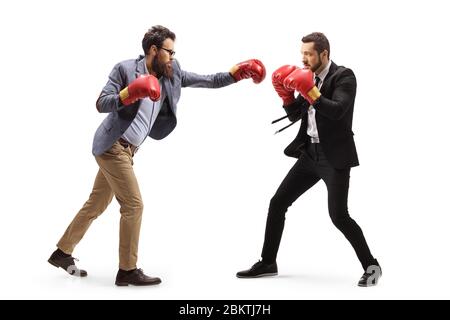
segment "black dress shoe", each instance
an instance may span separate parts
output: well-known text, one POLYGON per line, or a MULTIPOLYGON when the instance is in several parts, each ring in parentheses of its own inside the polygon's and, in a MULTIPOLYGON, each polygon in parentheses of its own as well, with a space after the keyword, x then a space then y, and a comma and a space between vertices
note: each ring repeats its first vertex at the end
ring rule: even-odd
POLYGON ((369 266, 358 282, 358 286, 363 287, 367 287, 376 286, 378 283, 378 281, 382 275, 382 271, 381 268, 378 263, 377 264, 369 266))
POLYGON ((271 264, 264 263, 263 261, 259 261, 253 265, 250 269, 238 272, 236 275, 239 278, 254 278, 268 276, 274 276, 278 274, 277 266, 276 262, 275 262, 271 264))
POLYGON ((129 271, 119 270, 117 274, 115 284, 118 286, 126 286, 130 285, 139 286, 143 286, 156 285, 161 283, 161 279, 157 277, 150 277, 144 274, 143 269, 136 269, 129 271))
POLYGON ((78 259, 66 254, 59 249, 56 249, 52 254, 48 260, 49 263, 58 268, 62 268, 63 269, 71 275, 81 277, 86 277, 87 275, 87 271, 79 269, 77 267, 75 264, 75 260, 78 261, 78 259))

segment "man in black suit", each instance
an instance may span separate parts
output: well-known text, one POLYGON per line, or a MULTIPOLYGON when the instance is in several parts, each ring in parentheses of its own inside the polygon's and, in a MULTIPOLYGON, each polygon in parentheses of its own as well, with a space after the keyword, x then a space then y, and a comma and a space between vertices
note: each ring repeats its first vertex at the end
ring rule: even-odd
POLYGON ((324 34, 315 32, 302 38, 302 52, 304 68, 289 65, 281 67, 273 73, 272 80, 275 89, 283 101, 283 106, 289 119, 294 122, 302 119, 298 135, 285 150, 285 154, 298 159, 281 184, 271 200, 266 224, 265 237, 261 260, 248 269, 237 273, 237 277, 248 278, 277 275, 276 258, 283 231, 286 212, 293 202, 320 180, 325 182, 328 192, 328 208, 332 222, 344 235, 353 247, 364 269, 364 273, 358 283, 359 286, 371 286, 376 285, 381 274, 381 269, 377 260, 372 256, 361 229, 348 213, 347 204, 350 172, 350 168, 359 165, 352 129, 353 110, 356 92, 356 79, 352 70, 335 64, 329 59, 330 49, 328 40, 324 34), (301 92, 296 99, 294 95, 295 91, 301 92))

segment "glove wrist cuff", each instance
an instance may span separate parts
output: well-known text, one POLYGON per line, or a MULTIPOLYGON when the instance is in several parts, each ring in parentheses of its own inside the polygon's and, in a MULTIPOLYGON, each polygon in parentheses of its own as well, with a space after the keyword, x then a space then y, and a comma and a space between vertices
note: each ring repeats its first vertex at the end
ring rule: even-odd
POLYGON ((317 100, 321 95, 320 91, 319 90, 315 85, 307 94, 309 98, 313 101, 317 100))

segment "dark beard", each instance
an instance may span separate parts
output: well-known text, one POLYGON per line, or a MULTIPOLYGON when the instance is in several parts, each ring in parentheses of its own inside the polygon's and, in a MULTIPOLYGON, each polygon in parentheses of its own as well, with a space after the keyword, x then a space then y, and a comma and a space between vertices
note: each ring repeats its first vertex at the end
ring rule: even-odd
POLYGON ((311 66, 310 70, 311 68, 311 71, 315 73, 322 65, 322 61, 320 57, 320 53, 319 56, 319 61, 316 65, 312 66, 311 66))
POLYGON ((159 78, 162 76, 172 80, 173 79, 173 75, 172 62, 170 61, 169 63, 165 64, 160 62, 157 58, 157 56, 155 56, 152 62, 152 71, 155 72, 157 78, 159 78))

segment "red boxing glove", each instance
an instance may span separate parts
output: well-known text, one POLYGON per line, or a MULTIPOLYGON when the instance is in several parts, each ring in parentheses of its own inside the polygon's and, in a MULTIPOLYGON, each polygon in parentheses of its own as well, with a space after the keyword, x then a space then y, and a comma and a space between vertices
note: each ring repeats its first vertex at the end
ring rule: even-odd
POLYGON ((124 89, 119 93, 120 99, 124 105, 129 105, 135 102, 140 99, 148 97, 153 101, 159 100, 160 96, 160 88, 159 83, 157 78, 152 75, 146 74, 148 75, 142 75, 137 78, 133 81, 124 89))
POLYGON ((302 69, 299 68, 288 75, 284 81, 284 86, 287 88, 296 90, 312 105, 321 95, 320 91, 315 85, 313 79, 313 72, 309 69, 304 68, 302 69))
POLYGON ((272 83, 274 88, 278 95, 282 98, 284 107, 291 104, 295 101, 294 89, 286 88, 283 83, 286 77, 290 74, 295 70, 299 68, 292 65, 284 65, 273 72, 272 77, 272 83))
POLYGON ((243 79, 252 78, 254 83, 258 84, 263 81, 266 75, 266 71, 265 67, 261 61, 256 59, 251 59, 237 64, 230 69, 230 73, 237 82, 243 79))

